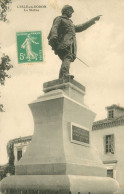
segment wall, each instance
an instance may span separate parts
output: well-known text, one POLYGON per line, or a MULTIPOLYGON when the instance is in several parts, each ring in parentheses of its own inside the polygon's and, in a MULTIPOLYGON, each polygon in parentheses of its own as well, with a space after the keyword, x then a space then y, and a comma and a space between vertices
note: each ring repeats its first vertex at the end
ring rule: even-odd
POLYGON ((24 142, 23 141, 18 143, 14 143, 14 153, 15 159, 14 163, 15 165, 18 161, 17 158, 17 153, 18 149, 22 149, 22 157, 25 152, 27 148, 27 147, 31 141, 29 140, 28 140, 24 142))
POLYGON ((113 161, 117 160, 117 163, 111 163, 107 165, 107 164, 105 165, 109 168, 113 167, 114 171, 114 175, 117 181, 119 182, 120 186, 120 192, 121 194, 124 193, 124 151, 123 147, 124 141, 124 126, 115 126, 117 127, 108 128, 97 130, 93 130, 92 137, 93 144, 99 155, 103 162, 104 161, 113 161), (109 153, 107 154, 105 153, 104 144, 104 139, 105 135, 109 135, 110 134, 114 134, 115 140, 115 153, 113 154, 109 153))

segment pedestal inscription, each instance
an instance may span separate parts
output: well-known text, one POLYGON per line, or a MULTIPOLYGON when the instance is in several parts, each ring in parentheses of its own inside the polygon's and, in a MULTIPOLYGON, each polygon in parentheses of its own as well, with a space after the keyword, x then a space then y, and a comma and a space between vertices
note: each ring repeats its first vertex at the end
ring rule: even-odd
POLYGON ((83 127, 79 126, 75 124, 71 124, 71 142, 83 145, 89 146, 90 142, 90 138, 88 129, 86 129, 83 127))

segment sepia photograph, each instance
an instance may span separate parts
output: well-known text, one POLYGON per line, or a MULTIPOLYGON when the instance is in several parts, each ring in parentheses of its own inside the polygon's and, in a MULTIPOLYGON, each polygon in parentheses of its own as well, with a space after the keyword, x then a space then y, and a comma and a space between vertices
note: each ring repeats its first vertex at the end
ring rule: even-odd
POLYGON ((123 31, 124 27, 124 0, 19 0, 0 0, 0 194, 124 194, 124 84, 124 35, 123 31))

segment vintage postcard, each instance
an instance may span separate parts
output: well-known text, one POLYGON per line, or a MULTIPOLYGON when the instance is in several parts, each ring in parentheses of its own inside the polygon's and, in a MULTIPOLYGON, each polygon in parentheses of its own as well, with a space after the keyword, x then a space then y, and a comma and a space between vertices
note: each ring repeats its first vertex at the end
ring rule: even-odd
POLYGON ((95 193, 124 193, 124 147, 123 143, 124 135, 124 57, 123 53, 124 49, 124 35, 123 31, 124 27, 124 0, 51 0, 0 0, 0 192, 8 194, 54 193, 69 193, 73 194, 86 193, 90 194, 95 193))

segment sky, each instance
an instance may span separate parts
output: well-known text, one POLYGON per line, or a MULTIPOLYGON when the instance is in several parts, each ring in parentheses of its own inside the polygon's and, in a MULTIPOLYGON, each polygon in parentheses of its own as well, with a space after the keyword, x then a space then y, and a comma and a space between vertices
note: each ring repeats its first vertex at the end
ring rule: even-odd
POLYGON ((28 105, 30 103, 38 97, 43 94, 43 83, 51 80, 58 79, 59 70, 61 65, 61 61, 54 53, 48 43, 47 38, 54 18, 60 15, 62 7, 67 4, 71 5, 74 9, 74 13, 71 19, 76 24, 81 24, 98 15, 102 15, 101 19, 94 25, 83 32, 76 34, 78 48, 77 52, 77 56, 88 64, 90 66, 87 67, 77 59, 71 65, 70 73, 74 75, 76 80, 86 87, 85 103, 90 109, 96 113, 96 120, 103 119, 106 117, 106 112, 105 107, 114 104, 124 107, 124 102, 123 98, 124 94, 124 46, 124 32, 123 34, 124 24, 123 20, 124 16, 124 0, 62 0, 13 0, 10 8, 11 8, 7 15, 9 22, 7 23, 0 21, 0 29, 1 33, 0 38, 1 47, 0 54, 4 53, 9 55, 13 68, 8 72, 11 76, 11 78, 6 80, 5 86, 0 86, 1 96, 0 100, 4 105, 5 112, 0 113, 0 164, 4 164, 7 162, 6 145, 10 139, 16 138, 33 134, 33 120, 31 112, 28 105), (17 58, 17 53, 16 32, 24 32, 26 31, 42 31, 43 37, 43 45, 44 59, 43 63, 23 64, 19 64, 17 58), (25 12, 23 8, 17 8, 18 5, 46 5, 46 8, 42 8, 37 12, 25 12))

